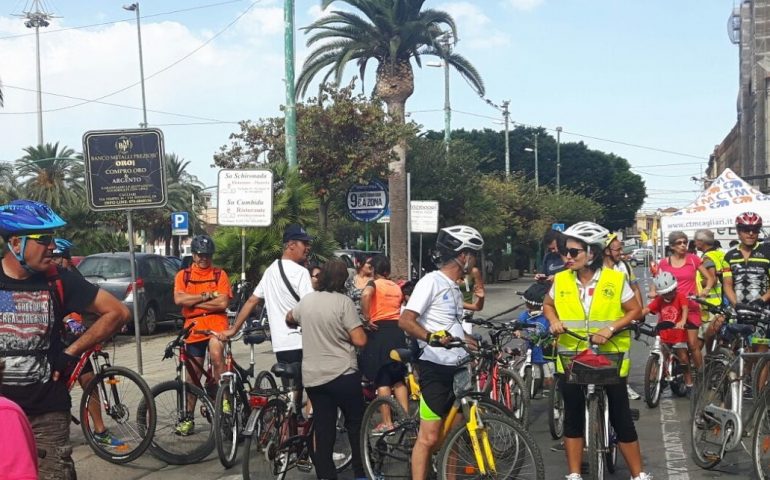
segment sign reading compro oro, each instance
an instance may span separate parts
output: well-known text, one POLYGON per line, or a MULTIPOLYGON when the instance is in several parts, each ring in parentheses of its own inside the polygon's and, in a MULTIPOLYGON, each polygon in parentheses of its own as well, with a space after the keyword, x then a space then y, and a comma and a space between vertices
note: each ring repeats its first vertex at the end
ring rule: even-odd
POLYGON ((167 203, 163 133, 157 129, 132 129, 128 130, 106 130, 86 132, 83 137, 83 148, 86 173, 86 182, 89 205, 92 210, 120 210, 162 207, 167 203))
POLYGON ((220 170, 218 177, 218 224, 227 226, 260 227, 270 226, 272 222, 273 200, 273 174, 270 170, 254 169, 246 170, 220 170))

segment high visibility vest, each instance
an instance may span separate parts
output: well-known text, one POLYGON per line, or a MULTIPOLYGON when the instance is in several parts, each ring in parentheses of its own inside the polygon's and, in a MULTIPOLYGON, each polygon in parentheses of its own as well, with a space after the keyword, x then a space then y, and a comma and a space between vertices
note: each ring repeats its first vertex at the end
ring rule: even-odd
MULTIPOLYGON (((602 267, 588 314, 586 316, 579 294, 575 272, 569 270, 558 273, 554 278, 554 302, 557 314, 562 323, 570 330, 585 336, 593 334, 624 316, 622 305, 622 294, 625 278, 624 273, 602 267)), ((629 331, 624 331, 612 337, 610 341, 599 347, 600 352, 612 353, 630 351, 631 335, 629 331)), ((566 334, 558 336, 558 351, 574 354, 590 347, 586 343, 566 334)), ((620 377, 627 377, 630 367, 630 357, 625 355, 621 366, 620 377)), ((560 357, 557 362, 557 373, 565 373, 560 357)))
MULTIPOLYGON (((723 269, 724 259, 724 252, 717 249, 714 249, 704 253, 704 257, 708 257, 715 265, 715 285, 709 292, 705 300, 712 305, 721 305, 722 301, 722 286, 719 276, 723 269)), ((696 284, 698 291, 702 290, 703 277, 699 271, 696 271, 696 284)), ((703 320, 708 319, 709 314, 705 307, 701 306, 701 314, 703 320)))

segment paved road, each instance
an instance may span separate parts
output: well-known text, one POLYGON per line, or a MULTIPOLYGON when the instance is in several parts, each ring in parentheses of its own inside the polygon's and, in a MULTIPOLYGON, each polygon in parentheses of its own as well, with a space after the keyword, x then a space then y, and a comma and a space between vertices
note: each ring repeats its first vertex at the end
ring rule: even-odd
MULTIPOLYGON (((658 408, 649 410, 642 400, 632 401, 632 407, 640 409, 641 418, 637 424, 646 469, 654 473, 656 479, 687 480, 714 478, 748 478, 752 472, 749 455, 743 451, 731 453, 724 463, 712 471, 701 470, 690 460, 689 408, 687 399, 673 398, 667 389, 658 408)), ((185 466, 169 466, 147 454, 131 464, 122 466, 112 465, 96 457, 84 443, 78 427, 73 426, 72 431, 76 445, 74 454, 80 480, 99 480, 160 479, 167 480, 197 478, 231 480, 241 478, 239 465, 227 471, 221 467, 215 453, 202 463, 185 466)), ((538 442, 545 462, 547 479, 563 479, 566 472, 564 452, 550 450, 557 443, 551 439, 548 429, 546 400, 536 398, 532 403, 530 431, 538 442)), ((144 377, 151 386, 174 377, 174 365, 168 361, 161 363, 162 350, 172 335, 171 332, 143 340, 144 364, 144 377)), ((515 291, 525 289, 530 281, 520 280, 489 285, 488 299, 484 314, 488 317, 520 303, 515 291)), ((642 392, 642 375, 648 352, 648 346, 637 341, 632 348, 632 368, 631 383, 637 391, 642 392)), ((115 363, 136 368, 134 344, 126 339, 123 344, 115 349, 115 363)), ((275 359, 268 346, 263 345, 257 350, 256 369, 268 369, 275 359)), ((622 458, 617 473, 607 477, 621 479, 630 478, 622 458)), ((241 344, 236 349, 236 358, 248 363, 248 350, 241 344)), ((286 477, 290 480, 313 479, 316 475, 292 472, 286 477)), ((353 479, 349 469, 340 476, 341 480, 353 479)), ((646 280, 643 271, 638 269, 643 285, 646 280)), ((514 317, 515 312, 501 318, 514 317)))

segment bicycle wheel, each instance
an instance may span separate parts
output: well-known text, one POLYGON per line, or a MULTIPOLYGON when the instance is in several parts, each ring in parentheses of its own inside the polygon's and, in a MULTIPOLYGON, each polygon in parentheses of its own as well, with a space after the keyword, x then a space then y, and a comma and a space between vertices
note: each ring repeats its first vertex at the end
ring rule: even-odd
POLYGON ((333 459, 335 466, 335 468, 338 473, 346 469, 352 461, 352 450, 343 412, 338 408, 337 415, 335 442, 333 452, 333 459))
POLYGON ((770 376, 768 370, 770 370, 767 365, 770 365, 770 359, 764 357, 760 357, 756 362, 752 370, 752 391, 754 395, 758 397, 767 383, 767 377, 760 385, 760 378, 763 372, 766 376, 770 376))
POLYGON ((244 480, 261 480, 273 475, 273 465, 281 438, 280 433, 280 428, 286 418, 287 404, 279 398, 273 398, 257 413, 252 434, 247 436, 244 440, 242 451, 242 472, 244 480))
POLYGON ((754 426, 752 444, 752 455, 754 471, 759 480, 766 480, 770 478, 770 393, 764 391, 762 397, 763 406, 759 408, 759 413, 754 426))
POLYGON ((554 440, 558 440, 563 436, 564 426, 564 402, 559 385, 558 380, 554 378, 554 380, 550 388, 548 417, 549 423, 549 428, 551 435, 554 440))
POLYGON ((494 470, 490 469, 484 453, 483 441, 481 442, 486 474, 482 474, 474 452, 471 439, 465 424, 458 425, 449 433, 445 442, 438 454, 437 464, 439 480, 472 478, 497 479, 535 479, 540 480, 545 478, 543 461, 535 440, 520 423, 508 417, 494 414, 481 413, 484 428, 477 431, 479 435, 486 431, 495 466, 494 470))
POLYGON ((244 398, 242 392, 243 386, 238 378, 230 377, 222 382, 218 390, 215 402, 214 428, 215 436, 215 442, 220 462, 226 468, 231 468, 236 462, 239 437, 245 422, 245 415, 248 415, 247 409, 242 400, 244 398))
POLYGON ((617 464, 618 449, 617 438, 615 431, 610 423, 608 426, 608 437, 607 450, 605 454, 605 462, 608 473, 615 473, 617 464))
POLYGON ((82 430, 87 443, 98 456, 112 463, 119 464, 127 463, 141 456, 149 446, 155 432, 157 418, 155 406, 149 386, 138 374, 124 367, 110 367, 95 376, 84 388, 79 410, 82 430), (97 430, 100 430, 101 436, 97 436, 97 430))
POLYGON ((661 368, 661 359, 659 355, 652 354, 648 358, 645 368, 644 387, 644 395, 645 401, 649 408, 654 408, 658 406, 661 392, 661 383, 659 379, 661 368))
POLYGON ((519 375, 512 370, 505 369, 498 370, 497 393, 498 402, 513 412, 513 417, 524 425, 528 425, 530 400, 527 388, 519 375))
POLYGON ((367 477, 372 479, 385 478, 411 478, 411 451, 415 443, 419 426, 419 416, 408 416, 398 402, 390 397, 379 397, 370 403, 363 415, 360 434, 361 451, 362 459, 367 477), (383 409, 390 409, 392 427, 383 430, 377 429, 383 422, 383 409))
POLYGON ((725 366, 720 363, 713 362, 705 373, 693 404, 693 409, 691 421, 691 434, 692 458, 699 467, 706 469, 710 469, 716 466, 721 460, 719 453, 721 449, 721 443, 720 439, 722 427, 714 418, 704 413, 704 409, 708 405, 712 404, 729 409, 729 390, 726 384, 725 366))
POLYGON ((598 396, 593 395, 588 398, 588 422, 586 435, 587 437, 587 442, 589 474, 588 478, 592 480, 604 480, 606 461, 605 454, 608 452, 605 444, 605 433, 604 414, 603 407, 598 396))
POLYGON ((215 442, 213 425, 214 408, 206 393, 198 387, 188 383, 184 387, 181 381, 174 380, 157 384, 152 390, 157 410, 158 424, 153 440, 149 448, 150 452, 162 461, 174 465, 184 465, 200 461, 213 451, 215 442), (188 406, 194 401, 194 408, 188 413, 182 407, 184 399, 188 406))
POLYGON ((275 379, 271 372, 266 370, 263 370, 258 373, 255 380, 255 390, 260 391, 266 392, 268 391, 273 392, 277 390, 277 384, 275 379))

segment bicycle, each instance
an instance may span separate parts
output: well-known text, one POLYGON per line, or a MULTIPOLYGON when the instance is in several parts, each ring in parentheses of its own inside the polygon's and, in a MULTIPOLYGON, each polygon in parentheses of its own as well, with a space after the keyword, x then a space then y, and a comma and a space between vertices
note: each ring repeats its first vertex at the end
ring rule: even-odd
MULTIPOLYGON (((606 471, 614 473, 616 468, 618 449, 618 441, 609 419, 608 401, 604 386, 621 383, 620 371, 624 357, 624 352, 595 352, 609 361, 610 365, 605 367, 590 367, 574 360, 578 352, 559 352, 560 360, 564 366, 564 378, 566 382, 581 385, 585 396, 585 413, 586 423, 584 436, 585 444, 588 454, 589 478, 593 480, 604 480, 606 471)), ((564 333, 586 343, 595 351, 597 346, 592 344, 589 336, 581 335, 566 329, 564 333)), ((617 330, 614 335, 637 328, 633 324, 617 330)), ((634 421, 639 419, 639 411, 631 408, 631 416, 634 421)))
MULTIPOLYGON (((253 412, 247 423, 243 452, 242 473, 244 480, 260 480, 268 476, 281 480, 285 479, 287 472, 295 468, 306 473, 311 471, 313 467, 311 456, 313 441, 313 416, 303 419, 301 402, 294 400, 300 396, 295 394, 302 391, 298 381, 301 377, 301 363, 276 363, 270 370, 276 377, 287 379, 288 385, 284 388, 277 388, 272 392, 260 392, 264 396, 273 396, 257 414, 253 412), (258 458, 263 450, 266 462, 261 462, 258 458)), ((339 473, 349 466, 352 460, 352 454, 344 425, 344 419, 338 409, 337 428, 334 452, 335 469, 339 473)))
MULTIPOLYGON (((214 422, 215 442, 220 462, 226 469, 234 466, 237 455, 238 444, 241 439, 242 432, 251 413, 253 402, 249 402, 249 394, 256 386, 262 384, 254 376, 255 352, 255 346, 264 342, 266 338, 261 329, 255 328, 241 330, 236 336, 224 343, 225 370, 220 376, 219 386, 214 403, 215 407, 214 422), (250 359, 249 368, 243 369, 233 358, 231 346, 231 342, 241 339, 250 347, 250 359), (249 381, 255 379, 254 385, 249 381)), ((201 332, 210 335, 212 331, 201 332)))
POLYGON ((162 382, 151 389, 158 413, 158 426, 149 449, 154 456, 171 465, 183 465, 198 462, 212 452, 215 447, 215 431, 213 427, 215 410, 211 400, 215 398, 218 385, 213 376, 210 365, 206 369, 194 358, 187 354, 185 340, 190 334, 196 323, 192 322, 189 326, 181 330, 177 337, 168 344, 164 352, 163 360, 174 358, 176 365, 176 376, 174 380, 162 382), (190 376, 192 383, 187 382, 187 374, 194 365, 205 377, 205 386, 195 375, 190 376), (183 428, 183 422, 193 422, 186 425, 193 427, 183 428), (199 421, 195 423, 197 406, 199 421))
POLYGON ((655 408, 659 403, 662 390, 668 385, 676 396, 683 397, 687 395, 687 388, 684 378, 684 369, 679 360, 673 352, 673 347, 661 341, 659 332, 675 327, 674 323, 658 323, 655 327, 641 323, 639 330, 641 334, 654 338, 650 353, 645 366, 644 389, 644 395, 645 401, 649 408, 655 408))
POLYGON ((66 384, 69 391, 76 384, 88 361, 91 365, 95 376, 83 389, 79 411, 80 421, 72 417, 75 424, 79 423, 88 444, 99 457, 115 464, 123 464, 134 460, 143 454, 149 446, 155 431, 157 419, 155 404, 149 387, 142 377, 128 368, 111 365, 108 354, 99 343, 82 354, 69 377, 66 384), (110 431, 122 440, 122 444, 115 446, 102 444, 95 436, 97 425, 106 428, 102 432, 110 431), (88 407, 101 411, 100 419, 92 418, 88 407))
MULTIPOLYGON (((453 340, 446 348, 462 347, 469 353, 455 378, 456 399, 442 424, 440 435, 441 447, 434 457, 433 467, 441 480, 448 478, 544 478, 543 461, 535 441, 519 422, 511 418, 511 412, 499 403, 489 400, 484 393, 473 390, 474 378, 480 372, 473 365, 473 360, 495 358, 496 347, 483 344, 476 350, 470 349, 463 340, 453 340), (462 414, 466 421, 452 429, 456 416, 462 414)), ((362 424, 361 437, 361 448, 365 472, 371 479, 411 478, 411 452, 417 437, 420 420, 418 414, 408 415, 393 398, 377 398, 367 407, 362 424), (390 408, 393 421, 392 427, 383 431, 373 432, 373 426, 381 424, 380 407, 384 403, 390 408)))

